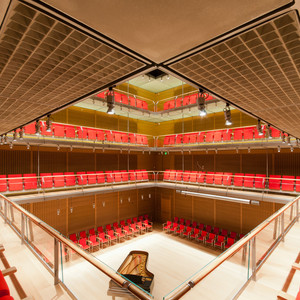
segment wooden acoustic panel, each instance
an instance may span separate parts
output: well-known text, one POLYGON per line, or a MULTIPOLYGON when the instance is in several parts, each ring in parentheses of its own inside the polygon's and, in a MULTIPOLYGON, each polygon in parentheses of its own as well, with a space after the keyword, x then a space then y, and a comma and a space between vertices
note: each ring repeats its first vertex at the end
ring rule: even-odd
POLYGON ((130 191, 125 191, 119 192, 119 219, 121 220, 125 220, 128 218, 136 217, 138 215, 137 198, 137 190, 132 190, 130 191))
POLYGON ((155 214, 155 189, 153 188, 146 188, 148 189, 143 189, 137 190, 138 194, 138 215, 143 215, 147 214, 153 218, 155 214))
POLYGON ((118 220, 118 193, 108 193, 106 194, 100 194, 96 195, 96 215, 95 224, 96 226, 109 224, 110 223, 117 222, 118 220))
POLYGON ((193 220, 200 222, 204 224, 209 224, 213 225, 214 221, 214 201, 213 199, 209 199, 197 197, 193 197, 193 207, 194 205, 193 214, 193 220))
POLYGON ((177 193, 175 193, 175 208, 174 212, 176 217, 183 218, 187 219, 192 220, 193 214, 192 209, 192 205, 193 197, 179 194, 177 193))
POLYGON ((238 203, 215 200, 216 202, 216 211, 215 213, 216 217, 215 226, 226 229, 231 231, 240 232, 241 216, 241 204, 238 203))

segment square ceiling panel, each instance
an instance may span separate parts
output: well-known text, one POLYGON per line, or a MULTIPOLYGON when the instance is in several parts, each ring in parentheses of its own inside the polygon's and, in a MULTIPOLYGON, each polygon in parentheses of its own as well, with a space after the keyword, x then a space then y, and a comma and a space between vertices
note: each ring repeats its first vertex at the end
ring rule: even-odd
POLYGON ((271 20, 203 50, 170 64, 169 67, 173 70, 210 91, 226 99, 232 103, 283 130, 299 138, 300 134, 300 40, 299 19, 296 11, 291 11, 271 20))
POLYGON ((145 63, 134 57, 55 18, 19 2, 13 2, 4 24, 1 29, 0 46, 0 133, 4 133, 30 121, 50 111, 65 105, 88 95, 93 94, 101 88, 133 74, 145 66, 145 63))

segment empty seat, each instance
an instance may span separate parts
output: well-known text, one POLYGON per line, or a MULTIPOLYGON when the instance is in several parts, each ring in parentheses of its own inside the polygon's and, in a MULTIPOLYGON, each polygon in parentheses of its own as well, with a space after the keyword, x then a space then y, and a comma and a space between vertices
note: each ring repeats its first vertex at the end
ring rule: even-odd
POLYGON ((208 234, 207 232, 203 230, 201 233, 201 235, 200 233, 196 239, 197 241, 201 242, 205 242, 206 239, 208 234))
POLYGON ((253 188, 254 186, 254 181, 255 175, 253 174, 245 174, 244 179, 244 187, 246 187, 253 188))
POLYGON ((196 104, 197 102, 197 94, 191 94, 189 97, 190 104, 196 104))
POLYGON ((212 226, 210 225, 206 225, 205 231, 206 229, 207 232, 211 232, 212 230, 212 226))
POLYGON ((228 235, 228 231, 226 229, 222 229, 221 231, 221 235, 225 237, 229 236, 228 235))
POLYGON ((253 127, 248 127, 244 128, 244 140, 253 140, 254 136, 254 133, 255 127, 251 126, 253 127))
POLYGON ((94 234, 95 235, 90 235, 88 241, 87 241, 89 245, 91 248, 92 249, 98 248, 99 251, 100 247, 100 243, 101 245, 100 241, 96 235, 94 234))
POLYGON ((77 137, 80 139, 87 139, 88 137, 88 131, 86 127, 78 126, 77 129, 77 137))
POLYGON ((177 181, 181 181, 182 180, 182 176, 183 172, 184 171, 178 170, 176 172, 176 179, 175 180, 177 181))
POLYGON ((136 180, 140 181, 143 180, 143 172, 140 170, 135 170, 136 176, 136 180))
POLYGON ((225 141, 231 141, 232 137, 232 129, 225 129, 223 130, 222 131, 222 140, 225 141))
POLYGON ((244 129, 242 128, 238 128, 234 129, 233 135, 233 139, 236 140, 241 140, 243 139, 243 135, 244 129))
POLYGON ((212 231, 212 233, 216 234, 217 236, 219 234, 220 230, 220 228, 218 227, 214 227, 212 231))
POLYGON ((91 171, 87 171, 86 174, 87 174, 88 184, 96 184, 97 182, 96 173, 91 171))
POLYGON ((163 223, 163 231, 168 231, 168 230, 172 225, 172 221, 168 221, 165 223, 163 223))
POLYGON ((281 184, 281 175, 270 175, 269 180, 269 189, 276 190, 280 190, 281 184))
POLYGON ((7 184, 6 175, 0 175, 0 192, 6 192, 7 190, 7 184))
POLYGON ((123 182, 127 182, 128 180, 128 172, 126 170, 122 170, 121 172, 122 180, 123 182))
POLYGON ((141 144, 143 144, 142 135, 138 134, 136 134, 136 143, 140 145, 141 144))
POLYGON ((295 185, 295 177, 293 176, 282 176, 282 190, 285 191, 294 191, 295 185))
POLYGON ((80 185, 85 185, 87 184, 87 180, 88 176, 87 176, 86 172, 77 172, 76 179, 77 177, 77 184, 80 185))
POLYGON ((281 131, 273 127, 270 127, 271 131, 271 134, 272 138, 280 138, 281 134, 281 131))
POLYGON ((87 238, 80 238, 78 244, 82 249, 87 250, 89 251, 90 249, 90 247, 87 241, 87 238))
POLYGON ((113 183, 114 181, 113 176, 113 172, 111 171, 105 171, 106 182, 109 183, 113 183))
POLYGON ((191 133, 190 135, 189 133, 190 144, 195 144, 197 141, 197 137, 198 133, 191 133))
POLYGON ((182 180, 185 182, 189 182, 190 176, 190 171, 184 171, 183 173, 182 180))
POLYGON ((105 139, 105 134, 103 130, 97 129, 96 128, 96 132, 97 140, 100 141, 104 141, 105 139))
POLYGON ((234 186, 238 187, 243 186, 244 180, 244 174, 242 173, 235 173, 234 176, 234 186))
POLYGON ((230 173, 224 173, 223 176, 223 185, 230 186, 232 185, 232 175, 234 174, 230 173))
POLYGON ((215 174, 214 183, 218 185, 222 185, 223 183, 223 172, 216 172, 215 174))
POLYGON ((174 170, 170 170, 170 179, 171 181, 175 181, 176 179, 176 171, 174 170))
POLYGON ((79 242, 78 241, 77 238, 76 233, 71 234, 69 235, 69 239, 75 243, 79 242))
POLYGON ((192 226, 192 228, 197 228, 198 224, 197 221, 193 221, 192 226))
POLYGON ((136 134, 132 133, 130 133, 128 134, 129 138, 129 143, 134 144, 136 144, 136 134))
POLYGON ((171 135, 170 137, 169 135, 169 145, 174 145, 175 144, 175 140, 176 136, 175 135, 171 135))
POLYGON ((266 184, 266 174, 256 174, 255 179, 255 188, 264 189, 266 184))
POLYGON ((129 140, 128 135, 127 133, 121 133, 121 142, 124 143, 128 143, 129 140))
POLYGON ((296 192, 300 192, 300 176, 296 176, 296 181, 295 186, 296 192))
POLYGON ((113 171, 115 179, 115 182, 121 182, 122 180, 122 176, 120 171, 113 171))
POLYGON ((175 140, 176 144, 181 144, 182 142, 183 135, 181 134, 177 134, 175 140))
POLYGON ((66 186, 75 186, 76 182, 76 178, 75 177, 74 172, 64 172, 65 178, 66 186))
POLYGON ((163 176, 163 180, 169 180, 170 178, 170 170, 165 170, 163 176))
POLYGON ((228 238, 227 241, 227 242, 224 247, 226 249, 230 248, 234 243, 236 241, 232 238, 228 238))
POLYGON ((136 107, 138 108, 142 108, 142 100, 138 99, 136 99, 136 107))
POLYGON ((180 235, 184 232, 185 228, 186 227, 182 224, 180 224, 178 228, 177 227, 177 231, 176 229, 173 233, 179 235, 180 235))
POLYGON ((20 174, 11 174, 9 175, 8 176, 8 183, 9 191, 18 191, 23 190, 23 184, 22 175, 20 174))
POLYGON ((214 131, 208 131, 206 134, 205 142, 208 143, 212 143, 214 140, 214 131))
POLYGON ((122 142, 121 135, 122 137, 122 133, 120 132, 115 132, 115 142, 120 143, 122 142))
POLYGON ((82 231, 79 233, 79 237, 82 238, 86 238, 87 237, 86 232, 87 231, 82 231))
POLYGON ((215 172, 207 172, 206 177, 206 183, 209 184, 214 184, 214 178, 215 172))
POLYGON ((198 175, 197 179, 198 183, 204 183, 205 182, 206 172, 199 171, 198 174, 198 175))
POLYGON ((185 134, 184 133, 182 142, 185 144, 189 144, 190 140, 190 135, 189 134, 185 134))
POLYGON ((169 108, 169 101, 165 101, 167 102, 164 102, 163 106, 163 110, 168 110, 169 108))
POLYGON ((182 98, 181 97, 177 97, 175 100, 175 106, 177 107, 181 107, 182 105, 182 98))
POLYGON ((142 101, 142 107, 144 110, 148 110, 148 103, 146 101, 142 101))
POLYGON ((144 227, 145 225, 146 231, 152 231, 153 227, 153 223, 148 220, 144 220, 143 223, 144 227))
POLYGON ((190 99, 189 95, 188 95, 184 97, 182 103, 183 106, 186 106, 190 104, 190 99))
POLYGON ((189 238, 192 239, 197 239, 197 237, 198 237, 200 233, 200 229, 196 228, 195 227, 193 231, 190 235, 189 238))
POLYGON ((169 109, 174 109, 175 107, 175 99, 171 100, 169 102, 169 109))
POLYGON ((133 170, 129 170, 129 177, 130 181, 136 181, 136 172, 133 170))
POLYGON ((143 180, 149 180, 148 173, 145 169, 140 170, 142 171, 142 176, 143 180))
POLYGON ((98 184, 105 183, 105 177, 103 171, 97 171, 95 172, 96 174, 97 182, 98 184))
POLYGON ((205 132, 199 132, 197 136, 197 143, 203 143, 205 139, 205 132))
POLYGON ((24 127, 24 133, 27 134, 34 134, 36 133, 35 122, 33 122, 25 126, 24 127))
POLYGON ((136 98, 132 96, 129 96, 129 102, 130 106, 136 107, 136 98))
POLYGON ((214 142, 221 142, 222 140, 223 130, 218 130, 214 131, 214 142))
POLYGON ((65 125, 65 133, 67 138, 75 139, 76 135, 76 133, 75 126, 71 125, 65 125))
POLYGON ((126 236, 128 238, 131 236, 133 236, 133 232, 129 226, 127 225, 123 227, 123 232, 126 236))
POLYGON ((213 233, 209 233, 209 234, 206 240, 205 241, 205 245, 215 246, 214 245, 215 241, 216 237, 217 236, 213 233))
POLYGON ((167 145, 169 145, 170 137, 169 136, 165 136, 164 139, 163 145, 169 146, 167 145))
POLYGON ((196 171, 191 171, 190 174, 190 182, 197 182, 197 176, 198 172, 196 171))
POLYGON ((53 133, 55 137, 64 137, 65 135, 65 128, 64 124, 53 123, 53 133))
POLYGON ((107 238, 106 237, 104 232, 100 232, 100 234, 98 231, 98 239, 102 248, 103 248, 104 243, 105 244, 109 244, 110 242, 111 241, 107 238))
POLYGON ((95 230, 96 229, 93 228, 89 229, 89 236, 97 234, 95 232, 95 230))
POLYGON ((125 239, 127 236, 126 235, 121 228, 116 228, 115 230, 115 234, 117 237, 118 239, 118 241, 119 243, 122 238, 125 239))
POLYGON ((105 137, 107 142, 114 142, 114 135, 112 131, 110 130, 105 130, 105 137))
POLYGON ((37 178, 35 173, 32 173, 28 174, 23 174, 24 185, 24 189, 26 190, 37 189, 37 178))
POLYGON ((64 176, 62 172, 58 172, 60 173, 53 173, 54 188, 55 187, 64 187, 65 185, 65 180, 64 176))
POLYGON ((96 129, 92 128, 88 128, 88 139, 91 140, 96 140, 97 138, 97 133, 96 129))

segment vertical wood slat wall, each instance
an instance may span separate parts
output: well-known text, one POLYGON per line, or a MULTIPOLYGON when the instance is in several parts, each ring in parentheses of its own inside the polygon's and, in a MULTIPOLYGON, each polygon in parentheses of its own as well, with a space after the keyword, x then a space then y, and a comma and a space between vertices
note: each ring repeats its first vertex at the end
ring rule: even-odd
POLYGON ((76 197, 26 204, 21 204, 24 208, 66 236, 69 234, 78 232, 99 226, 109 224, 141 215, 147 214, 152 217, 155 217, 155 192, 154 188, 146 188, 144 189, 94 195, 90 196, 76 197))
POLYGON ((242 204, 211 199, 203 197, 198 197, 179 194, 174 190, 159 188, 157 190, 157 206, 161 206, 161 213, 157 220, 162 223, 168 220, 173 220, 176 215, 176 217, 188 219, 210 225, 215 226, 229 230, 243 233, 247 233, 284 205, 261 201, 259 206, 253 205, 242 204))

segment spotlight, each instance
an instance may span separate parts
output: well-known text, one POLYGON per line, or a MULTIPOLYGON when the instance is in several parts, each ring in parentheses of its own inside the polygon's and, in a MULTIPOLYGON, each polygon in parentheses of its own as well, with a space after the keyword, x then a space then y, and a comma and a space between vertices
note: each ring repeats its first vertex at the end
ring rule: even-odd
POLYGON ((41 127, 40 120, 36 120, 35 127, 35 133, 38 137, 41 133, 41 127))
POLYGON ((11 142, 9 147, 10 147, 11 150, 13 147, 13 143, 11 142))
POLYGON ((14 130, 13 135, 13 141, 17 141, 17 134, 16 130, 14 130))
POLYGON ((282 143, 286 143, 285 137, 285 133, 283 132, 281 132, 281 135, 282 143))
POLYGON ((170 79, 170 75, 168 73, 167 78, 168 81, 170 79))
POLYGON ((270 139, 272 139, 272 131, 269 124, 268 123, 267 130, 267 137, 270 139))
POLYGON ((47 115, 46 126, 46 132, 51 132, 51 128, 52 124, 51 115, 49 115, 51 114, 47 115))
POLYGON ((225 125, 228 126, 232 125, 231 117, 231 113, 229 105, 229 103, 226 103, 226 106, 223 111, 224 111, 225 121, 225 125))
POLYGON ((263 130, 261 124, 261 120, 258 120, 257 127, 258 135, 261 136, 263 135, 263 130))
POLYGON ((27 150, 31 149, 30 148, 30 144, 28 142, 27 146, 27 150))
POLYGON ((291 145, 291 138, 289 134, 287 137, 287 144, 290 145, 291 145))
POLYGON ((22 140, 23 140, 24 130, 24 128, 22 127, 20 127, 19 135, 19 139, 22 140))
POLYGON ((207 97, 207 93, 206 95, 202 89, 199 89, 198 97, 197 98, 197 102, 199 111, 199 115, 202 117, 207 115, 207 113, 205 109, 205 100, 207 97))
POLYGON ((292 145, 291 145, 290 150, 292 153, 294 149, 292 145))
POLYGON ((7 134, 5 134, 4 137, 4 144, 7 144, 8 140, 7 134))
POLYGON ((279 144, 278 146, 278 152, 280 152, 280 149, 281 151, 279 144))
POLYGON ((114 108, 115 106, 115 101, 114 92, 112 87, 110 87, 108 92, 107 93, 106 98, 108 110, 107 109, 107 114, 115 114, 114 108))

